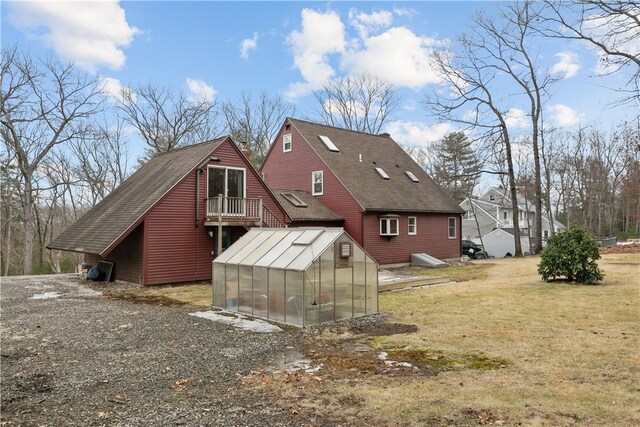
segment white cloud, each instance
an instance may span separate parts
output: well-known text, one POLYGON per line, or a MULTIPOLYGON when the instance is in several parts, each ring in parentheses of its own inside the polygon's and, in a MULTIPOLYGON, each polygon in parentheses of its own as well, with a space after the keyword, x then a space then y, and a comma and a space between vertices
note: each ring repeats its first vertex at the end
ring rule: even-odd
MULTIPOLYGON (((607 46, 612 50, 616 50, 629 53, 635 56, 640 56, 640 28, 634 20, 634 17, 621 14, 617 16, 605 16, 597 15, 587 16, 584 22, 585 32, 591 37, 607 46)), ((609 57, 600 50, 592 45, 588 45, 592 48, 596 49, 599 53, 599 58, 595 71, 599 74, 607 74, 618 70, 620 60, 613 57, 609 57)), ((629 6, 628 11, 632 13, 635 11, 637 16, 640 12, 640 7, 633 7, 629 6)))
POLYGON ((33 1, 15 2, 8 3, 12 9, 11 22, 29 37, 40 40, 62 57, 89 71, 94 71, 102 65, 113 69, 119 69, 125 64, 125 55, 122 49, 128 47, 141 30, 128 24, 124 11, 116 0, 107 1, 71 2, 45 1, 37 2, 33 1))
POLYGON ((574 125, 580 123, 584 118, 584 114, 577 112, 571 108, 565 105, 561 104, 548 105, 547 110, 551 116, 552 123, 557 126, 561 127, 565 127, 574 125))
POLYGON ((117 101, 122 102, 123 98, 125 92, 129 92, 135 103, 137 100, 136 94, 132 92, 130 88, 123 86, 119 80, 114 78, 108 77, 99 77, 98 79, 101 86, 102 86, 101 91, 102 92, 107 95, 109 99, 113 102, 117 101))
POLYGON ((201 80, 187 78, 186 81, 188 89, 190 93, 187 99, 191 102, 198 102, 204 100, 208 102, 213 102, 216 94, 216 90, 211 86, 201 80))
POLYGON ((508 128, 525 128, 530 126, 530 121, 526 113, 522 110, 516 108, 512 108, 504 115, 506 124, 508 128))
POLYGON ((384 11, 373 12, 369 14, 357 11, 354 7, 349 12, 349 22, 358 32, 361 38, 367 38, 370 32, 377 32, 387 28, 391 25, 393 18, 393 13, 388 11, 384 11))
POLYGON ((294 60, 294 67, 299 70, 306 82, 295 83, 289 87, 287 97, 295 98, 321 86, 325 82, 334 76, 335 72, 329 62, 329 55, 331 54, 343 52, 346 46, 344 25, 336 12, 330 11, 323 13, 308 9, 302 9, 302 30, 295 30, 289 35, 288 42, 292 49, 294 60))
POLYGON ((438 123, 432 126, 426 124, 421 122, 397 120, 389 123, 385 128, 385 132, 388 132, 395 141, 406 146, 427 146, 442 139, 447 134, 455 130, 450 123, 438 123))
POLYGON ((577 54, 572 52, 565 52, 556 53, 554 56, 558 58, 558 62, 557 62, 551 67, 550 72, 554 74, 564 74, 563 78, 570 78, 576 76, 580 68, 579 58, 577 54))
POLYGON ((381 34, 364 39, 362 50, 351 50, 343 53, 341 66, 352 73, 369 73, 384 79, 397 86, 403 86, 416 89, 430 83, 437 83, 441 81, 432 67, 432 48, 436 43, 435 39, 418 36, 410 30, 404 27, 394 27, 381 34))
POLYGON ((254 32, 253 38, 249 38, 245 39, 241 42, 241 50, 240 54, 241 58, 245 59, 245 60, 249 58, 249 52, 256 49, 257 47, 258 34, 254 32))

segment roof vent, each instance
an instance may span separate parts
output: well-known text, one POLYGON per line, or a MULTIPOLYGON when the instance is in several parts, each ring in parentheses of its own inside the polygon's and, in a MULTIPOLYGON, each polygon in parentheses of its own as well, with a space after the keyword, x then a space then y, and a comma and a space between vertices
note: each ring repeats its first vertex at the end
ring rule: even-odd
POLYGON ((323 143, 329 151, 335 152, 339 152, 339 150, 335 145, 330 139, 329 137, 321 135, 319 135, 319 138, 323 143))
POLYGON ((282 193, 282 196, 295 207, 301 207, 303 208, 309 206, 294 194, 290 192, 284 192, 286 193, 282 193))
POLYGON ((384 133, 382 133, 377 136, 380 136, 390 138, 390 134, 386 132, 384 133))
POLYGON ((376 167, 375 169, 376 171, 383 179, 387 180, 391 179, 390 178, 385 171, 381 168, 380 167, 376 167))
POLYGON ((419 179, 410 171, 405 171, 405 173, 410 180, 414 182, 419 182, 419 179))

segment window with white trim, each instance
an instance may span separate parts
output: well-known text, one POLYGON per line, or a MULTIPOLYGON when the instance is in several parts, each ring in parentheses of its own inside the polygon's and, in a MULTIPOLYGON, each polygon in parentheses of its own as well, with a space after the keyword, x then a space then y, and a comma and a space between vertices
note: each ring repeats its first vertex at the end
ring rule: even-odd
POLYGON ((288 152, 292 151, 292 136, 289 132, 289 134, 284 134, 283 137, 283 152, 288 152))
POLYGON ((414 217, 410 216, 409 218, 408 216, 408 235, 417 235, 417 217, 414 217))
POLYGON ((456 218, 454 217, 449 217, 448 220, 448 238, 451 239, 455 239, 456 237, 456 218))
POLYGON ((312 173, 312 195, 323 195, 323 171, 315 171, 313 172, 312 173))
POLYGON ((397 218, 384 217, 380 219, 380 236, 397 236, 399 233, 399 219, 397 218))

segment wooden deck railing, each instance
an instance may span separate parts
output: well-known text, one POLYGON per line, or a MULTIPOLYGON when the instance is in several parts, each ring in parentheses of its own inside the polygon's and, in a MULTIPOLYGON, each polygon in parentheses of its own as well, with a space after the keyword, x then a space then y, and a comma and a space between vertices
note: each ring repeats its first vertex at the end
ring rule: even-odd
POLYGON ((207 217, 213 219, 228 220, 232 219, 239 220, 247 220, 260 221, 260 224, 272 228, 286 227, 286 224, 275 215, 263 202, 262 198, 237 198, 220 196, 207 199, 207 217))

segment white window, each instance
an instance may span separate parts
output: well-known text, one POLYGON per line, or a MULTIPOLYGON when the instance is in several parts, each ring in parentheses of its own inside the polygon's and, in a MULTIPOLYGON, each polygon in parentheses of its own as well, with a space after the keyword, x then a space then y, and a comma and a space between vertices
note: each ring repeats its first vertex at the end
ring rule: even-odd
POLYGON ((463 217, 465 219, 474 219, 475 217, 474 212, 473 210, 470 210, 466 211, 463 217))
POLYGON ((292 136, 289 132, 289 134, 284 134, 283 137, 283 152, 288 152, 292 151, 292 136))
POLYGON ((508 219, 508 213, 507 211, 503 211, 503 219, 506 220, 508 219))
POLYGON ((323 195, 323 171, 316 171, 312 172, 312 194, 315 195, 323 195))
POLYGON ((417 217, 408 217, 408 235, 416 235, 417 233, 417 217))
POLYGON ((495 201, 495 199, 494 195, 489 195, 489 200, 491 201, 495 201))
POLYGON ((397 236, 399 233, 399 222, 398 218, 380 218, 380 236, 397 236))
POLYGON ((543 236, 545 239, 549 237, 549 230, 543 230, 543 235, 545 236, 543 236))
POLYGON ((448 235, 449 239, 455 239, 456 237, 456 218, 454 217, 449 217, 448 220, 448 235))

